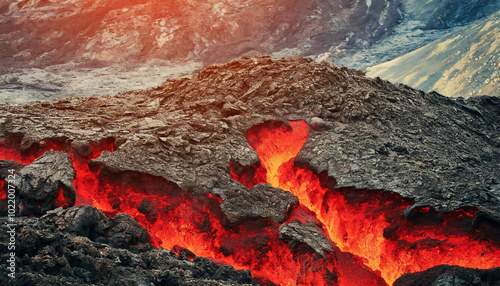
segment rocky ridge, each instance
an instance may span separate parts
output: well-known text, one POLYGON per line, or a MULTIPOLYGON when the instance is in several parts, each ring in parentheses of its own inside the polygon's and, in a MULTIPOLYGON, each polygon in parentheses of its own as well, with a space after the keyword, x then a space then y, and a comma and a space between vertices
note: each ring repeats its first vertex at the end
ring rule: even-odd
MULTIPOLYGON (((472 207, 480 209, 479 219, 495 225, 499 222, 500 178, 500 127, 497 120, 500 113, 500 100, 495 97, 480 97, 468 100, 454 100, 435 93, 427 93, 378 79, 367 79, 362 73, 324 63, 316 63, 298 56, 279 59, 264 57, 241 58, 226 64, 210 66, 196 74, 169 81, 157 88, 126 92, 111 96, 65 99, 47 102, 3 106, 0 133, 3 140, 16 135, 25 150, 42 147, 51 137, 70 149, 77 146, 76 142, 97 142, 106 138, 114 138, 114 152, 105 151, 89 164, 116 173, 136 172, 164 178, 183 189, 196 194, 212 193, 220 197, 222 209, 230 220, 259 216, 282 222, 284 217, 278 216, 296 203, 296 198, 274 191, 268 186, 262 185, 251 190, 231 178, 229 168, 231 161, 248 167, 258 162, 257 154, 248 143, 244 133, 257 124, 272 121, 305 120, 313 130, 296 160, 297 164, 306 165, 317 173, 325 172, 335 181, 336 187, 392 191, 415 201, 403 215, 409 215, 412 209, 425 206, 441 212, 448 212, 459 208, 472 207), (274 204, 260 200, 257 191, 264 195, 272 190, 280 204, 274 204), (242 204, 234 208, 234 202, 242 204)), ((291 241, 302 241, 319 253, 332 247, 315 228, 292 222, 280 226, 280 236, 291 241)))
POLYGON ((118 147, 114 153, 106 152, 91 162, 122 170, 132 170, 163 177, 181 187, 197 192, 215 192, 235 183, 229 177, 228 167, 231 159, 243 165, 251 165, 258 161, 257 154, 246 142, 245 131, 257 124, 272 120, 318 122, 321 128, 312 132, 297 160, 306 163, 317 172, 328 171, 328 175, 336 179, 339 186, 388 190, 416 199, 416 204, 427 204, 441 211, 450 211, 465 205, 480 206, 496 212, 498 204, 498 147, 500 143, 498 127, 499 101, 497 97, 480 97, 466 101, 449 99, 435 93, 428 94, 402 85, 395 85, 379 79, 366 79, 362 73, 296 57, 277 59, 266 57, 240 58, 227 64, 211 66, 195 74, 168 82, 158 88, 120 93, 115 96, 64 99, 48 102, 3 106, 2 135, 19 134, 32 143, 45 138, 66 138, 70 141, 79 140, 95 141, 110 137, 116 138, 118 147), (444 149, 443 141, 449 143, 444 149))
POLYGON ((500 72, 499 67, 500 57, 497 51, 500 41, 498 35, 500 31, 500 10, 490 16, 456 30, 447 35, 412 52, 388 62, 383 63, 369 68, 367 75, 373 77, 378 76, 394 82, 400 82, 425 91, 435 90, 448 96, 463 97, 468 97, 480 95, 500 96, 500 72))

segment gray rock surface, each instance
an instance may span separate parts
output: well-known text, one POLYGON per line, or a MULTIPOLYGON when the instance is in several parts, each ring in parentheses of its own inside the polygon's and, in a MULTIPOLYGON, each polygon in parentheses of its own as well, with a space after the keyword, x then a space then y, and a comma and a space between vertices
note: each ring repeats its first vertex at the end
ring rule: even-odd
POLYGON ((319 254, 326 256, 327 252, 334 252, 334 245, 316 225, 312 223, 306 224, 301 223, 300 221, 294 220, 294 221, 280 225, 279 232, 280 230, 280 238, 285 240, 289 242, 292 249, 297 243, 304 243, 306 244, 319 254))
POLYGON ((283 223, 287 218, 287 213, 293 206, 297 206, 299 203, 298 199, 292 193, 275 188, 268 184, 259 184, 250 189, 246 188, 242 185, 237 185, 232 189, 219 193, 215 189, 213 193, 219 194, 222 200, 221 209, 229 220, 234 223, 244 220, 255 218, 267 218, 277 223, 283 223))
POLYGON ((31 164, 21 169, 19 174, 17 186, 21 208, 20 213, 26 215, 30 215, 38 212, 43 213, 54 208, 54 200, 61 191, 68 206, 74 205, 76 198, 76 192, 73 183, 76 174, 73 167, 71 155, 61 152, 48 151, 44 155, 37 159, 31 164), (21 209, 26 207, 26 210, 21 209))

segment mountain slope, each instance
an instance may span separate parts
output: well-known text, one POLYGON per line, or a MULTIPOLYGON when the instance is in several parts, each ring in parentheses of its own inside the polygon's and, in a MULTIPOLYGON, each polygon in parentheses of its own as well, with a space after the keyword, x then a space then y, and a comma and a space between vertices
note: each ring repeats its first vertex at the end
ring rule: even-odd
POLYGON ((500 11, 488 17, 456 31, 415 51, 388 62, 369 68, 367 75, 371 77, 379 77, 396 82, 400 82, 425 91, 435 90, 448 96, 459 96, 466 97, 483 94, 500 96, 500 52, 500 19, 500 11))
POLYGON ((40 0, 22 1, 7 0, 0 3, 0 59, 4 64, 0 70, 18 67, 42 67, 71 61, 97 67, 114 63, 127 64, 133 62, 145 62, 153 58, 182 62, 194 60, 206 63, 223 62, 249 52, 271 53, 286 48, 298 48, 307 53, 316 53, 345 41, 346 33, 355 32, 356 36, 349 39, 353 46, 356 39, 362 37, 369 42, 388 32, 399 19, 394 0, 372 0, 369 8, 365 2, 317 0, 310 1, 268 0, 222 0, 196 1, 174 0, 141 0, 119 1, 89 0, 80 1, 70 0, 53 2, 40 0))
POLYGON ((461 0, 429 0, 425 1, 409 0, 401 0, 399 10, 401 14, 401 19, 388 36, 383 37, 371 45, 355 50, 347 50, 343 53, 338 51, 338 47, 334 47, 331 51, 335 59, 334 63, 338 65, 343 65, 350 68, 361 70, 365 70, 370 67, 387 62, 411 52, 456 31, 457 29, 474 21, 488 16, 500 10, 500 1, 494 0, 475 0, 471 1, 461 0))

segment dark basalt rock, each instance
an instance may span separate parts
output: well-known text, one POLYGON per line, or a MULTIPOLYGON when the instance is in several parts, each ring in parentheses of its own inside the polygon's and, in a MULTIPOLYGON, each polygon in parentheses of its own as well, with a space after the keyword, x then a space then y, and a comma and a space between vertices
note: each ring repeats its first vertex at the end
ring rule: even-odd
POLYGON ((16 176, 16 177, 19 176, 20 170, 25 167, 25 165, 19 162, 14 161, 10 160, 0 160, 0 174, 1 178, 8 178, 10 174, 11 176, 12 174, 8 171, 13 169, 16 176))
POLYGON ((289 242, 290 246, 293 248, 296 244, 301 243, 305 243, 310 247, 317 253, 324 256, 329 252, 334 252, 334 246, 332 242, 326 237, 322 231, 320 231, 316 225, 312 223, 306 224, 301 223, 300 221, 295 220, 291 222, 283 224, 279 227, 280 239, 283 239, 289 242))
POLYGON ((417 273, 404 275, 395 282, 393 286, 464 286, 468 285, 487 286, 496 286, 500 285, 500 268, 497 268, 489 270, 482 270, 465 268, 454 266, 440 265, 425 271, 417 273))
POLYGON ((44 215, 41 219, 57 226, 60 230, 72 233, 79 236, 87 237, 93 240, 107 243, 115 247, 126 248, 138 248, 140 249, 150 247, 149 241, 150 237, 146 229, 145 229, 128 214, 119 214, 108 220, 104 214, 97 209, 91 206, 79 206, 66 209, 59 208, 44 215))
POLYGON ((61 191, 66 202, 70 206, 74 205, 76 197, 76 192, 74 188, 73 181, 75 177, 75 173, 72 163, 71 154, 60 152, 49 151, 29 165, 20 170, 19 179, 17 185, 17 189, 19 194, 20 206, 19 212, 23 215, 42 214, 55 207, 55 199, 61 191))
POLYGON ((108 221, 105 215, 93 206, 79 206, 68 209, 58 208, 52 211, 49 211, 43 218, 45 221, 50 222, 55 225, 61 230, 65 230, 75 234, 75 235, 87 237, 93 239, 103 236, 105 232, 105 226, 108 221))
MULTIPOLYGON (((82 206, 65 209, 60 208, 50 212, 41 218, 20 218, 15 222, 18 224, 16 245, 17 267, 15 285, 87 285, 91 284, 102 285, 231 285, 257 285, 252 279, 248 271, 236 271, 231 266, 218 265, 205 258, 197 257, 192 261, 182 259, 172 252, 164 249, 157 249, 147 242, 147 231, 126 214, 120 214, 108 220, 102 213, 93 207, 82 206), (103 236, 109 243, 103 243, 103 236)), ((7 226, 2 223, 0 227, 0 258, 5 261, 9 254, 7 250, 7 226)), ((7 278, 7 269, 1 266, 0 275, 7 278)))
MULTIPOLYGON (((325 171, 337 187, 393 191, 416 202, 405 214, 412 220, 412 210, 425 206, 433 209, 431 219, 438 218, 440 213, 466 207, 478 209, 480 215, 472 227, 489 229, 496 224, 500 215, 500 124, 500 101, 494 97, 482 97, 469 100, 456 100, 433 93, 426 93, 378 79, 368 79, 359 72, 293 56, 280 59, 265 57, 242 58, 223 65, 214 65, 187 77, 168 81, 156 89, 125 92, 112 96, 67 99, 18 105, 0 106, 0 137, 22 136, 26 138, 64 138, 71 143, 80 140, 97 142, 104 138, 115 138, 115 152, 104 152, 90 163, 91 168, 112 174, 135 173, 161 177, 193 195, 211 193, 221 198, 222 207, 227 217, 234 222, 244 218, 263 217, 276 221, 284 221, 282 215, 296 202, 294 198, 276 191, 271 202, 260 199, 259 195, 270 196, 271 187, 258 186, 251 190, 233 180, 228 167, 232 161, 244 166, 258 164, 258 155, 248 144, 245 134, 252 126, 269 121, 305 120, 312 128, 310 136, 295 162, 319 173, 325 171), (36 122, 29 118, 40 118, 36 122)), ((294 223, 283 226, 283 238, 302 242, 309 241, 312 248, 321 252, 326 246, 304 225, 294 223)), ((142 236, 133 231, 135 239, 116 238, 115 242, 121 246, 140 241, 142 236)), ((99 222, 94 228, 99 235, 99 241, 111 241, 99 222)), ((163 281, 177 281, 177 274, 165 274, 163 281)), ((148 213, 146 201, 139 211, 148 213)), ((125 233, 132 226, 126 221, 125 233)), ((47 181, 56 182, 51 176, 47 176, 47 181)), ((66 174, 71 174, 72 168, 68 167, 66 174)), ((42 246, 31 251, 42 251, 42 246)))

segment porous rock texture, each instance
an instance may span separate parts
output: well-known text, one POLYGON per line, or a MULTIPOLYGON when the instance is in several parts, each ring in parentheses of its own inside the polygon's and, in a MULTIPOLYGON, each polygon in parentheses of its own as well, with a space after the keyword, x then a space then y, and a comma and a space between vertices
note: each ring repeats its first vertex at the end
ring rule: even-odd
POLYGON ((251 189, 243 188, 235 188, 219 193, 223 203, 221 205, 222 210, 229 220, 234 223, 242 220, 261 217, 264 218, 268 218, 277 223, 283 223, 287 218, 286 213, 290 208, 299 204, 297 197, 290 193, 273 187, 268 184, 258 184, 251 189), (244 191, 244 195, 240 193, 244 191))
POLYGON ((295 220, 289 223, 283 224, 280 227, 280 238, 288 241, 292 248, 298 243, 304 243, 306 244, 320 254, 325 255, 325 253, 334 251, 334 247, 332 243, 318 228, 314 223, 304 224, 299 221, 295 220))
MULTIPOLYGON (((16 245, 17 267, 15 280, 6 279, 5 283, 16 282, 11 285, 121 285, 211 285, 215 286, 230 285, 255 285, 248 271, 236 271, 231 266, 219 265, 205 258, 197 257, 192 260, 182 258, 168 250, 155 248, 148 241, 148 232, 127 214, 120 214, 108 220, 99 210, 89 206, 79 206, 66 209, 58 208, 39 218, 21 218, 17 220, 17 238, 16 245)), ((4 261, 8 258, 7 246, 8 240, 7 233, 8 227, 2 222, 0 236, 0 255, 4 261)), ((7 277, 7 269, 1 266, 0 273, 3 277, 7 277)))
POLYGON ((310 166, 317 172, 328 171, 328 175, 337 181, 337 186, 387 190, 415 199, 417 205, 427 205, 443 212, 466 206, 474 206, 499 215, 500 175, 500 137, 499 128, 500 100, 496 97, 480 97, 467 100, 447 98, 435 93, 430 94, 377 79, 366 79, 362 73, 321 63, 313 63, 309 60, 296 56, 277 60, 267 57, 242 58, 223 65, 215 65, 189 76, 170 81, 155 89, 126 92, 113 96, 65 99, 48 102, 2 106, 1 137, 15 134, 24 136, 23 141, 50 138, 66 138, 67 145, 76 140, 97 141, 104 138, 116 138, 116 152, 104 152, 90 163, 122 171, 135 171, 162 177, 192 192, 206 192, 219 193, 235 185, 229 174, 229 163, 233 160, 242 165, 251 165, 258 162, 257 153, 249 146, 244 133, 256 124, 272 120, 306 120, 314 129, 296 161, 310 166))
POLYGON ((17 185, 19 192, 20 214, 25 212, 29 215, 37 212, 44 213, 48 210, 55 208, 54 200, 61 191, 69 206, 75 204, 76 194, 73 182, 75 175, 75 171, 73 167, 71 156, 67 153, 61 152, 47 151, 44 155, 20 170, 17 185), (24 208, 30 208, 25 211, 24 208))
MULTIPOLYGON (((284 219, 276 214, 288 211, 296 203, 296 198, 278 194, 269 197, 284 201, 279 203, 263 202, 255 193, 231 178, 229 166, 232 161, 247 167, 259 163, 257 154, 248 143, 244 133, 257 124, 273 120, 278 121, 305 120, 312 128, 310 136, 295 162, 318 172, 326 171, 339 187, 392 191, 416 201, 403 215, 409 216, 414 207, 428 206, 442 213, 464 207, 479 208, 478 221, 498 225, 500 212, 500 100, 495 97, 480 97, 467 100, 447 98, 436 93, 427 93, 377 79, 366 78, 361 72, 335 67, 327 63, 314 63, 297 55, 280 59, 264 57, 241 58, 223 65, 213 65, 195 74, 167 82, 163 85, 153 89, 126 92, 111 96, 66 99, 20 105, 1 105, 0 138, 21 138, 19 144, 56 137, 68 149, 82 146, 82 141, 94 143, 106 138, 115 138, 115 152, 105 152, 90 162, 91 167, 113 173, 133 172, 161 177, 194 194, 211 193, 219 197, 226 216, 234 221, 245 218, 264 217, 278 222, 284 219), (227 205, 238 202, 238 208, 227 205)), ((330 248, 313 226, 293 222, 280 228, 284 240, 304 242, 320 253, 330 248)), ((273 190, 268 185, 253 187, 264 194, 273 190)), ((147 213, 147 201, 140 209, 147 213)))

